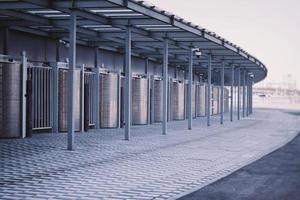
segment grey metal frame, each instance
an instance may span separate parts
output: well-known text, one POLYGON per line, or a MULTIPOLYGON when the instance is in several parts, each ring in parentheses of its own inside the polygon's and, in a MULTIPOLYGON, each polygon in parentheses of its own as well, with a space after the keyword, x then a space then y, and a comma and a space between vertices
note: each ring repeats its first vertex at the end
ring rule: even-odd
POLYGON ((27 60, 26 53, 24 50, 22 53, 22 138, 25 138, 26 136, 26 91, 27 71, 27 60))
POLYGON ((129 26, 127 27, 126 38, 126 46, 125 65, 125 91, 126 89, 125 98, 125 140, 130 140, 131 130, 131 90, 132 92, 131 84, 132 80, 131 57, 131 27, 129 26))
POLYGON ((241 75, 241 69, 239 66, 238 71, 238 81, 237 88, 238 86, 237 91, 237 119, 240 120, 240 91, 241 75))
POLYGON ((208 69, 207 67, 208 78, 207 83, 208 81, 207 90, 207 126, 210 126, 211 124, 210 120, 211 116, 211 94, 212 96, 211 91, 212 89, 211 84, 211 80, 212 76, 211 78, 212 68, 211 63, 212 57, 210 54, 208 57, 208 69))
POLYGON ((168 47, 168 42, 169 42, 167 38, 165 38, 164 43, 163 61, 163 117, 162 130, 162 134, 165 135, 167 134, 167 130, 168 112, 168 84, 169 80, 168 73, 168 47))
POLYGON ((225 74, 224 76, 225 72, 225 62, 223 61, 222 60, 221 76, 221 108, 220 119, 220 123, 223 124, 224 122, 224 78, 225 74))
POLYGON ((243 86, 242 101, 242 117, 245 118, 246 114, 245 116, 246 112, 246 86, 247 72, 244 68, 243 71, 243 84, 242 88, 243 86))
POLYGON ((95 128, 98 129, 100 128, 100 113, 99 115, 100 110, 99 106, 100 98, 100 67, 98 61, 99 63, 99 54, 98 47, 96 47, 95 50, 95 59, 94 64, 95 66, 94 71, 96 75, 95 78, 95 85, 93 93, 94 93, 94 107, 95 111, 94 114, 95 124, 95 128))
POLYGON ((188 129, 191 130, 192 128, 193 111, 192 110, 192 95, 193 79, 193 50, 191 47, 190 51, 189 64, 188 85, 189 83, 188 88, 188 129))
POLYGON ((74 126, 74 109, 75 89, 75 78, 76 58, 76 30, 77 26, 76 24, 77 16, 75 12, 71 12, 70 31, 69 35, 70 39, 69 58, 69 75, 68 102, 68 150, 73 150, 74 148, 74 131, 75 133, 74 126))
POLYGON ((230 121, 233 122, 233 114, 234 104, 233 106, 234 102, 234 89, 235 73, 235 69, 233 65, 231 68, 231 81, 230 92, 231 96, 230 103, 231 101, 230 106, 230 121))

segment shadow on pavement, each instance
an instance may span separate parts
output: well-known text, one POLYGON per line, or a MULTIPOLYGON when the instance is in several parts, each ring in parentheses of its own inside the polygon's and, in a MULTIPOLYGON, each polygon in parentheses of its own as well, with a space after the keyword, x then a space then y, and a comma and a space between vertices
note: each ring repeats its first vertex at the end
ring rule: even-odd
POLYGON ((180 200, 236 200, 272 200, 300 200, 300 134, 295 139, 285 146, 272 153, 253 163, 224 178, 182 198, 180 200))

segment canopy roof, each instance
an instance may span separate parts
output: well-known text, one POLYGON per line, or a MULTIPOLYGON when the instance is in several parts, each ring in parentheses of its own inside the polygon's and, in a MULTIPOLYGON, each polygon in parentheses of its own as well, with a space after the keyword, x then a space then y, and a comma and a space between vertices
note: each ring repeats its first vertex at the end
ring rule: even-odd
POLYGON ((204 28, 187 21, 175 15, 143 1, 129 0, 76 0, 72 1, 68 0, 23 0, 21 1, 13 0, 7 1, 0 1, 0 26, 53 38, 57 38, 68 41, 68 32, 70 16, 70 12, 73 11, 77 13, 77 43, 85 45, 92 46, 119 52, 125 52, 125 41, 126 27, 131 25, 132 35, 132 51, 134 55, 160 61, 162 60, 163 48, 163 40, 168 37, 169 45, 169 64, 182 67, 188 65, 190 48, 199 48, 202 53, 201 58, 194 56, 194 70, 206 74, 208 60, 207 56, 212 54, 212 67, 216 69, 221 67, 222 61, 226 62, 226 68, 239 67, 254 75, 254 82, 258 82, 264 79, 267 75, 267 69, 259 60, 239 47, 214 33, 209 31, 204 28))

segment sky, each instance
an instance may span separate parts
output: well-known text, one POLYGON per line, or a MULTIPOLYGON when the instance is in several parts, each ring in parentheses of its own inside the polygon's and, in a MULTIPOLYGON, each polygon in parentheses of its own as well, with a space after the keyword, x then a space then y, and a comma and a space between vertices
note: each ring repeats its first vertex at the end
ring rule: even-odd
POLYGON ((300 90, 300 58, 300 27, 300 0, 208 0, 147 0, 152 4, 170 12, 209 30, 214 32, 237 45, 256 57, 268 67, 268 76, 263 84, 274 82, 282 82, 288 80, 295 82, 297 81, 297 86, 300 90))

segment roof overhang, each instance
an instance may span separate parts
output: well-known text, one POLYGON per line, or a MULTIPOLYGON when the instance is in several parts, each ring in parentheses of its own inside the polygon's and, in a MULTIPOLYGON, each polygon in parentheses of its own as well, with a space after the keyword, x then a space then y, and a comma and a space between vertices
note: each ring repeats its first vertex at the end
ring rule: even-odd
POLYGON ((50 1, 44 0, 11 0, 7 1, 0 1, 0 27, 8 27, 16 30, 68 41, 68 27, 70 19, 70 12, 76 12, 78 17, 77 24, 77 42, 80 44, 116 51, 121 53, 125 51, 125 35, 127 26, 131 26, 132 34, 132 50, 135 55, 150 58, 161 62, 162 58, 163 41, 166 37, 169 42, 169 56, 171 65, 188 66, 190 48, 199 48, 202 53, 201 58, 194 57, 194 68, 204 73, 207 68, 207 56, 212 55, 212 67, 216 69, 221 67, 222 62, 224 62, 228 71, 233 67, 240 68, 254 75, 253 81, 258 82, 264 79, 267 75, 267 68, 256 58, 237 46, 214 33, 191 23, 173 14, 158 8, 143 1, 125 0, 54 0, 50 1))

